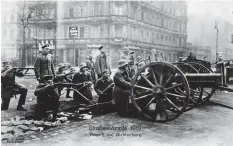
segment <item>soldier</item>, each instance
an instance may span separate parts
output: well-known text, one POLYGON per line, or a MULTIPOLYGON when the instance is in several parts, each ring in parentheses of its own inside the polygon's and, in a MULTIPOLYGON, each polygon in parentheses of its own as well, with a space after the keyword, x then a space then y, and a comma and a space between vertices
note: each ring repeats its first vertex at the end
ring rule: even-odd
POLYGON ((96 80, 95 73, 95 64, 93 60, 92 61, 92 56, 90 55, 88 56, 87 57, 87 62, 86 60, 87 67, 89 71, 91 74, 93 82, 97 81, 96 80))
POLYGON ((50 53, 49 55, 49 45, 47 44, 43 46, 42 47, 42 52, 40 56, 36 58, 35 64, 34 65, 34 69, 37 80, 42 83, 45 82, 41 79, 46 75, 51 75, 55 78, 54 66, 53 63, 52 58, 50 53))
MULTIPOLYGON (((61 63, 60 63, 58 67, 58 71, 57 69, 56 74, 57 75, 55 79, 54 82, 62 82, 60 83, 66 82, 64 78, 65 77, 59 77, 60 74, 61 75, 65 74, 65 70, 66 68, 65 64, 61 63)), ((61 92, 63 88, 64 87, 60 86, 58 88, 59 95, 61 95, 61 92)))
POLYGON ((35 114, 37 120, 41 120, 41 119, 46 117, 46 111, 51 110, 52 110, 53 115, 53 119, 51 120, 55 121, 56 119, 60 103, 59 100, 60 95, 59 97, 58 89, 53 87, 53 76, 51 75, 46 75, 42 78, 44 82, 39 84, 36 88, 34 95, 37 96, 37 103, 36 107, 35 114))
POLYGON ((222 56, 220 54, 218 57, 218 61, 216 63, 216 72, 218 73, 222 73, 222 82, 223 86, 227 87, 226 82, 226 66, 230 64, 230 61, 224 61, 222 56))
MULTIPOLYGON (((78 86, 77 89, 82 88, 80 87, 84 87, 78 91, 87 98, 87 99, 92 100, 92 96, 91 87, 90 87, 92 83, 92 81, 91 74, 87 71, 87 67, 86 63, 81 63, 80 66, 80 71, 74 74, 72 81, 72 83, 77 83, 75 84, 82 83, 82 85, 78 86)), ((74 100, 78 101, 80 104, 87 103, 80 95, 75 92, 74 92, 73 96, 74 100)))
POLYGON ((95 64, 95 68, 98 78, 101 78, 102 76, 102 72, 104 69, 108 69, 111 75, 111 71, 110 66, 107 60, 106 50, 102 47, 104 46, 100 46, 98 49, 100 50, 100 56, 99 54, 96 58, 95 64))
POLYGON ((130 79, 131 78, 134 76, 136 71, 135 70, 135 65, 134 56, 134 52, 133 51, 128 54, 130 54, 129 57, 129 63, 128 61, 130 71, 129 72, 130 79))
POLYGON ((122 59, 118 61, 118 69, 113 78, 114 80, 115 86, 113 92, 113 97, 115 98, 115 102, 116 108, 117 111, 120 116, 127 116, 128 112, 129 101, 130 91, 130 81, 131 81, 129 77, 129 73, 127 60, 123 59, 122 59))
POLYGON ((192 61, 197 60, 195 55, 194 52, 190 52, 190 54, 187 58, 186 61, 192 61))
MULTIPOLYGON (((71 74, 67 76, 68 82, 72 82, 73 74, 71 74)), ((76 72, 75 67, 71 67, 70 70, 69 74, 70 73, 75 73, 76 72)), ((69 88, 68 90, 67 88, 66 98, 71 98, 73 97, 69 96, 70 92, 69 88)))
MULTIPOLYGON (((95 85, 95 90, 98 95, 99 95, 98 102, 99 103, 110 102, 112 99, 112 94, 113 88, 112 88, 114 84, 112 79, 110 79, 110 74, 108 69, 104 69, 106 70, 103 70, 103 76, 99 79, 97 81, 95 85)), ((111 104, 111 103, 107 104, 106 104, 100 107, 103 111, 109 111, 112 105, 111 104)))
POLYGON ((22 105, 24 105, 26 100, 27 92, 28 90, 24 87, 15 82, 15 76, 21 77, 24 76, 24 75, 21 70, 19 70, 12 68, 12 66, 10 62, 5 61, 4 63, 3 61, 3 68, 1 72, 1 82, 2 86, 1 87, 2 101, 1 110, 7 110, 9 106, 10 100, 13 95, 20 94, 20 98, 18 103, 17 110, 24 111, 26 111, 22 105))

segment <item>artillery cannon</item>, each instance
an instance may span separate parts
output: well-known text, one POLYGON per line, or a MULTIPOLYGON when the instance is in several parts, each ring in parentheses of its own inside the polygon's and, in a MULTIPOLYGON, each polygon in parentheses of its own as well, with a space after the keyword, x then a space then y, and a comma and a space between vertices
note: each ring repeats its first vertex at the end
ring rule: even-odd
POLYGON ((173 120, 179 117, 182 113, 191 109, 197 105, 199 105, 210 99, 214 93, 218 89, 233 92, 233 89, 224 86, 222 80, 225 74, 221 73, 214 73, 208 65, 210 64, 199 60, 193 61, 185 61, 173 63, 161 62, 154 62, 147 64, 139 70, 133 78, 131 82, 131 100, 134 106, 138 111, 141 114, 150 120, 158 122, 168 122, 173 120))

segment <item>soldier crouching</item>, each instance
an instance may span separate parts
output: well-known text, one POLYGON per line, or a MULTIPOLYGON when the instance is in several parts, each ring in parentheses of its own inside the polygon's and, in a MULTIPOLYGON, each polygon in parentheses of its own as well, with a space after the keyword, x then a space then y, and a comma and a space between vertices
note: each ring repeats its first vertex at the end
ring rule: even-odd
POLYGON ((88 103, 87 100, 84 99, 84 97, 89 100, 89 101, 93 99, 91 89, 92 80, 91 75, 87 70, 87 66, 86 63, 81 63, 80 66, 80 71, 74 74, 72 81, 72 83, 81 84, 81 85, 76 87, 76 89, 83 95, 77 94, 79 93, 74 92, 73 96, 74 100, 78 102, 80 104, 86 104, 88 103))
POLYGON ((24 87, 15 82, 15 76, 21 77, 25 75, 20 70, 12 68, 12 67, 11 63, 6 61, 7 62, 3 62, 3 68, 1 72, 1 93, 2 101, 1 110, 8 110, 9 105, 11 97, 13 97, 13 95, 20 94, 20 98, 18 103, 17 110, 24 111, 26 111, 26 109, 24 109, 22 105, 24 105, 26 100, 27 92, 28 90, 24 87))
POLYGON ((113 78, 114 80, 115 86, 113 92, 113 96, 115 99, 115 104, 117 112, 120 116, 127 116, 128 112, 129 101, 130 91, 130 81, 128 65, 127 61, 124 59, 122 59, 118 61, 118 69, 113 78))
POLYGON ((112 99, 112 94, 113 88, 112 88, 114 84, 112 79, 110 77, 110 73, 108 69, 106 69, 102 71, 103 76, 99 79, 98 79, 95 85, 95 90, 98 95, 99 95, 98 102, 99 103, 105 103, 102 105, 100 105, 100 110, 103 112, 107 112, 111 111, 112 107, 112 103, 109 102, 111 102, 113 98, 112 99))
POLYGON ((58 110, 60 104, 59 99, 59 95, 58 90, 53 84, 53 76, 45 76, 41 79, 45 82, 44 83, 40 83, 36 88, 34 95, 37 96, 37 102, 36 109, 35 113, 36 117, 37 120, 41 120, 41 119, 46 117, 46 111, 52 110, 53 115, 53 119, 51 120, 55 121, 57 116, 58 110))

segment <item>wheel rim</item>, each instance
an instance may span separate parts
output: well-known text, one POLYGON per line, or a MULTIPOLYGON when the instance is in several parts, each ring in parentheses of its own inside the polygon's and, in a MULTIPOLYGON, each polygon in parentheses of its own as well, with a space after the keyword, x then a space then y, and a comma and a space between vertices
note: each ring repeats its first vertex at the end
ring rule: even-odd
MULTIPOLYGON (((188 111, 192 109, 197 105, 201 92, 201 88, 194 86, 190 86, 190 97, 186 107, 185 111, 188 111)), ((176 63, 171 63, 180 69, 184 74, 189 73, 197 73, 197 74, 199 73, 198 70, 191 65, 187 63, 181 62, 174 62, 176 63)), ((182 92, 186 91, 184 90, 186 89, 179 88, 174 92, 179 92, 181 94, 186 94, 182 92)))
MULTIPOLYGON (((205 87, 198 87, 200 88, 200 92, 198 100, 196 104, 198 105, 203 104, 211 98, 214 93, 216 89, 215 88, 205 87)), ((189 62, 189 64, 193 66, 193 67, 199 71, 199 73, 212 73, 214 72, 210 69, 201 64, 192 62, 189 62)))
POLYGON ((181 70, 171 64, 162 62, 155 62, 146 65, 138 71, 132 80, 131 85, 132 85, 131 92, 131 99, 135 108, 147 118, 154 121, 159 122, 166 122, 171 121, 175 119, 181 115, 186 108, 188 102, 189 96, 189 86, 187 80, 181 70), (174 89, 178 88, 179 86, 183 86, 185 90, 184 94, 178 93, 174 93, 174 89))

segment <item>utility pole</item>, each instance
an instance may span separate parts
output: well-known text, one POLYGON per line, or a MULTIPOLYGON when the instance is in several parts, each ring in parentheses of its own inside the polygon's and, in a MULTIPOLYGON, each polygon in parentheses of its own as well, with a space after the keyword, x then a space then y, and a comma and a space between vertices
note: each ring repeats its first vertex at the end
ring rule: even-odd
POLYGON ((215 21, 215 25, 216 33, 216 61, 218 58, 218 34, 219 32, 218 25, 217 21, 215 21))

